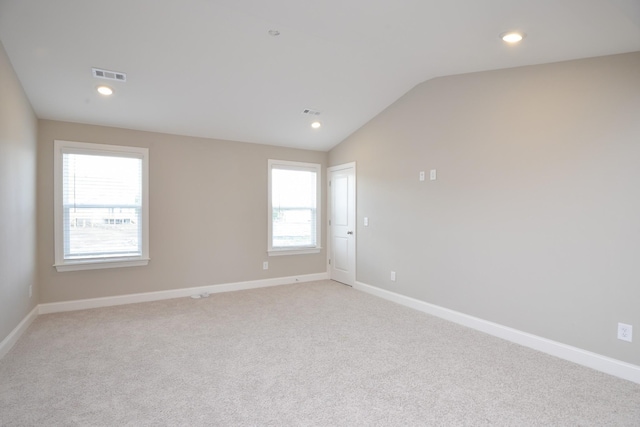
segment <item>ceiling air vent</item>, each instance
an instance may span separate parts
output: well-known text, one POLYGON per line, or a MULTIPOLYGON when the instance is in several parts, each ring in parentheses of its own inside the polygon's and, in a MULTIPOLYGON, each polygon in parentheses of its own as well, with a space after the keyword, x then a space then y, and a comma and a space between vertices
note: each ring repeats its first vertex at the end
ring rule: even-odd
POLYGON ((92 68, 92 72, 94 77, 99 78, 115 81, 126 82, 126 73, 112 71, 101 69, 96 68, 92 68))
POLYGON ((304 109, 302 112, 302 114, 313 116, 319 116, 321 113, 319 111, 311 109, 304 109))

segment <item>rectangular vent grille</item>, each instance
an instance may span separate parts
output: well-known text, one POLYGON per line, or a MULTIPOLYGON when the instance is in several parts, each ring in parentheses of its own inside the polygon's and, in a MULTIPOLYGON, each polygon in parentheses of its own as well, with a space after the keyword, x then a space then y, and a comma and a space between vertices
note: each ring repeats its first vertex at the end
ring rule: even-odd
POLYGON ((302 112, 302 114, 314 116, 319 116, 321 113, 319 111, 311 109, 304 109, 302 112))
POLYGON ((96 68, 92 68, 92 72, 94 77, 99 78, 116 81, 126 82, 126 73, 112 71, 101 69, 96 68))

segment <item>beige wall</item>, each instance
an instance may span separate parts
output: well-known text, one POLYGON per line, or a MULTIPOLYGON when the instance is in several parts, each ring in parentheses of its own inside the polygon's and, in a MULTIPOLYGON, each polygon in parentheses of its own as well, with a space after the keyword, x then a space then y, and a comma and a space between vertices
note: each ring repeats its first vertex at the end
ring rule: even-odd
POLYGON ((372 285, 640 366, 640 52, 598 58, 438 78, 420 84, 329 153, 329 165, 357 161, 358 207, 357 281, 372 285), (637 332, 633 344, 616 339, 617 321, 634 325, 637 332), (438 170, 438 180, 418 182, 419 171, 438 170), (397 282, 389 281, 391 269, 397 271, 397 282), (361 226, 364 216, 369 217, 370 227, 361 226))
POLYGON ((11 65, 2 44, 0 44, 0 343, 20 323, 35 306, 38 300, 36 277, 36 138, 37 121, 29 102, 11 65), (29 297, 29 286, 33 286, 33 297, 29 297))
POLYGON ((319 163, 326 167, 327 153, 234 142, 162 134, 96 126, 40 120, 38 142, 38 200, 39 278, 41 285, 41 303, 166 290, 326 272, 326 253, 309 255, 267 257, 267 162, 268 158, 319 163), (149 147, 150 171, 150 261, 149 266, 58 273, 52 266, 54 262, 53 241, 53 143, 55 139, 119 145, 149 147), (269 270, 262 270, 263 261, 269 261, 269 270))

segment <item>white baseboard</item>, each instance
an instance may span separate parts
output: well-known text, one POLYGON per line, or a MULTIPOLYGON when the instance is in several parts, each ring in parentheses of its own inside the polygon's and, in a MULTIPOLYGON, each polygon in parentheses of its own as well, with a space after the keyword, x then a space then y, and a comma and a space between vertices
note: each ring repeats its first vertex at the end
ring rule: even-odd
POLYGON ((233 283, 189 288, 175 289, 171 290, 106 297, 40 304, 38 314, 46 314, 112 306, 155 301, 169 299, 185 297, 207 293, 211 294, 216 293, 260 288, 329 279, 328 272, 304 275, 233 283))
POLYGON ((32 309, 32 310, 14 329, 0 344, 0 360, 4 357, 18 340, 24 332, 37 317, 38 315, 38 305, 32 309))
POLYGON ((389 291, 356 281, 354 288, 373 295, 426 313, 524 346, 618 377, 627 380, 640 384, 640 366, 631 364, 544 338, 462 313, 389 291))

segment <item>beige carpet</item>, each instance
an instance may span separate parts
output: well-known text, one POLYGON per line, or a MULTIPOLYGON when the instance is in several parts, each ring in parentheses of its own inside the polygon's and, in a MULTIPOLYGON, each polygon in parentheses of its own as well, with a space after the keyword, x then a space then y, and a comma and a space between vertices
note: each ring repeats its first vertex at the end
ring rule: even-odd
POLYGON ((0 425, 5 426, 354 426, 463 426, 501 425, 518 426, 640 426, 640 385, 612 377, 427 315, 354 290, 334 282, 326 281, 220 294, 197 300, 188 298, 40 316, 0 364, 0 425))

